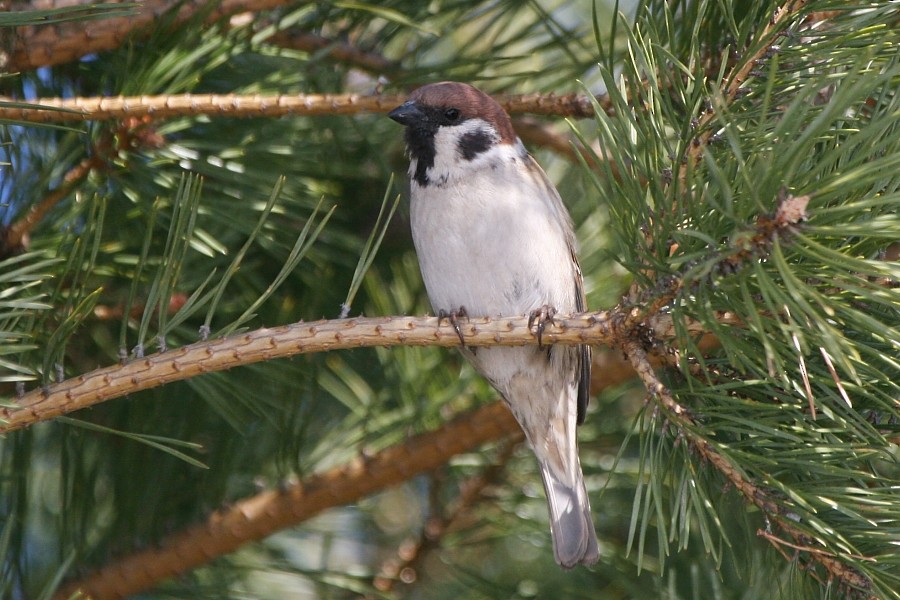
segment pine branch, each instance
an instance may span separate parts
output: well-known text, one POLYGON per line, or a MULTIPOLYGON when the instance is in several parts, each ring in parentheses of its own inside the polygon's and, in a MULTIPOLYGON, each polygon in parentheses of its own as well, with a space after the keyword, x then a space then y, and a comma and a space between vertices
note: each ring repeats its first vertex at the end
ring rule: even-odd
POLYGON ((373 582, 374 587, 381 593, 388 593, 394 591, 397 581, 410 585, 418 579, 418 572, 431 552, 440 548, 444 536, 458 528, 460 523, 485 496, 484 493, 487 488, 498 483, 505 472, 507 464, 519 442, 524 441, 524 436, 519 429, 516 436, 509 435, 495 462, 487 466, 478 474, 467 479, 460 484, 460 493, 450 510, 442 510, 438 499, 432 498, 432 516, 425 524, 418 539, 406 541, 400 545, 396 555, 383 563, 373 582))
MULTIPOLYGON (((186 94, 180 95, 121 97, 46 98, 36 100, 31 104, 59 110, 48 110, 26 107, 0 105, 0 118, 35 123, 60 123, 80 121, 98 121, 127 118, 165 118, 202 115, 238 118, 294 116, 327 116, 384 113, 394 108, 406 100, 404 95, 312 94, 285 95, 186 94)), ((591 99, 584 95, 570 94, 563 95, 534 93, 522 95, 499 95, 495 98, 511 113, 526 113, 581 118, 595 117, 591 99)), ((605 107, 605 98, 596 98, 605 107)))
MULTIPOLYGON (((87 55, 115 49, 132 36, 143 32, 147 34, 169 14, 172 28, 202 16, 205 23, 213 23, 226 16, 238 13, 268 10, 289 4, 288 0, 222 0, 213 6, 206 0, 146 0, 136 5, 131 16, 102 19, 88 26, 80 22, 58 24, 51 26, 33 26, 18 28, 5 68, 9 72, 29 71, 37 68, 69 63, 87 55)), ((94 2, 84 1, 85 6, 94 2)), ((61 6, 72 4, 59 2, 61 6)), ((34 9, 27 3, 27 9, 34 9)))
POLYGON ((266 41, 281 47, 310 52, 319 52, 331 59, 374 74, 391 75, 398 72, 401 67, 397 62, 392 61, 377 53, 363 50, 351 44, 330 39, 326 37, 305 31, 294 29, 278 31, 271 36, 266 41))
MULTIPOLYGON (((363 347, 420 346, 456 347, 460 342, 453 325, 435 317, 395 317, 337 319, 297 323, 271 329, 264 328, 233 336, 200 342, 135 360, 127 364, 108 366, 25 394, 5 406, 0 405, 0 434, 12 431, 139 391, 209 373, 294 355, 363 347)), ((657 308, 655 313, 632 307, 570 315, 557 314, 542 332, 542 341, 549 344, 584 344, 616 346, 634 337, 660 340, 673 338, 677 332, 669 314, 658 314, 664 304, 657 301, 649 306, 657 308)), ((538 343, 528 317, 496 318, 478 317, 459 323, 466 345, 474 347, 488 345, 515 346, 538 343)), ((688 329, 694 333, 704 333, 699 323, 688 323, 688 329)), ((732 314, 721 314, 722 323, 735 323, 732 314)))
MULTIPOLYGON (((482 490, 501 475, 509 455, 523 437, 521 430, 506 406, 499 401, 460 416, 437 429, 375 454, 277 491, 267 491, 239 501, 211 515, 205 522, 170 536, 152 551, 142 551, 115 561, 89 576, 69 585, 56 596, 62 598, 78 589, 92 592, 95 598, 114 597, 136 593, 139 589, 106 587, 121 585, 120 575, 128 572, 127 585, 139 585, 146 589, 164 579, 197 567, 247 544, 304 521, 327 509, 350 503, 445 464, 454 456, 503 438, 508 441, 497 462, 464 484, 457 504, 442 520, 439 531, 428 530, 422 533, 428 541, 417 545, 415 555, 406 555, 405 562, 411 564, 444 533, 453 529, 466 510, 477 501, 482 490), (404 456, 402 474, 389 470, 398 455, 404 456), (363 479, 367 487, 354 497, 346 499, 363 479), (182 556, 195 557, 189 564, 180 565, 182 556), (135 580, 132 573, 141 573, 135 580)), ((607 359, 595 364, 592 394, 611 388, 635 375, 627 361, 619 358, 622 353, 609 353, 607 359)), ((376 579, 376 587, 387 585, 387 564, 376 579)))
POLYGON ((29 235, 33 229, 50 210, 71 193, 80 183, 86 179, 92 170, 103 167, 105 163, 103 159, 96 154, 84 159, 64 175, 60 186, 50 192, 39 202, 31 207, 19 220, 7 227, 0 225, 0 260, 24 252, 28 247, 29 235))
MULTIPOLYGON (((436 430, 421 434, 397 445, 277 490, 268 490, 236 502, 210 515, 204 522, 169 536, 153 549, 140 551, 114 561, 88 576, 67 585, 56 594, 55 598, 68 598, 78 590, 94 598, 125 597, 151 588, 164 579, 182 574, 236 550, 240 547, 307 520, 324 510, 348 504, 446 464, 452 457, 475 449, 484 444, 505 438, 509 441, 498 462, 464 484, 456 506, 442 519, 438 529, 423 532, 423 541, 403 561, 408 567, 444 533, 452 529, 464 512, 477 501, 483 489, 499 476, 510 453, 524 436, 505 404, 498 401, 456 417, 436 430)), ((595 393, 613 387, 634 374, 626 362, 611 360, 596 370, 598 386, 591 390, 595 393)), ((376 588, 388 585, 384 569, 376 579, 376 588)))
MULTIPOLYGON (((15 223, 4 229, 0 226, 0 259, 25 250, 30 233, 51 209, 70 194, 93 170, 108 167, 119 152, 163 147, 167 141, 156 132, 156 120, 186 115, 214 115, 240 118, 292 115, 318 116, 340 114, 384 113, 403 102, 404 96, 309 95, 268 97, 256 95, 248 97, 238 95, 214 96, 183 95, 129 98, 102 98, 48 99, 38 100, 27 107, 0 105, 0 118, 23 119, 30 122, 58 122, 72 120, 104 120, 121 119, 116 128, 116 136, 106 135, 94 146, 92 154, 64 176, 62 184, 15 223), (61 112, 41 110, 39 106, 56 108, 61 112)), ((576 116, 587 116, 584 111, 590 100, 572 95, 533 94, 521 96, 498 97, 511 112, 576 116)), ((596 163, 593 152, 576 150, 569 139, 532 120, 517 120, 521 136, 527 143, 548 148, 575 162, 581 158, 591 163, 596 163)))
MULTIPOLYGON (((633 367, 651 396, 665 412, 670 422, 678 428, 679 435, 684 437, 704 460, 713 465, 746 500, 760 509, 768 521, 777 525, 781 531, 803 544, 802 548, 793 544, 794 549, 805 552, 806 559, 819 564, 826 569, 830 576, 846 586, 859 590, 870 590, 873 584, 868 578, 846 563, 838 556, 821 548, 808 546, 814 543, 796 524, 797 517, 787 509, 781 507, 773 495, 753 482, 738 465, 734 464, 707 439, 700 434, 689 410, 675 400, 671 393, 659 379, 640 343, 634 340, 625 342, 624 347, 633 367)), ((776 545, 780 542, 769 535, 763 535, 767 540, 776 545)), ((874 560, 867 557, 861 557, 865 560, 874 560)))
POLYGON ((455 419, 437 430, 414 436, 405 442, 310 478, 298 484, 264 492, 213 513, 204 523, 185 530, 163 541, 160 546, 131 555, 102 569, 93 575, 62 588, 53 598, 66 599, 79 592, 93 598, 123 598, 147 590, 162 580, 185 572, 235 550, 246 543, 258 540, 308 519, 328 508, 344 505, 443 465, 451 457, 515 432, 519 428, 504 404, 496 402, 455 419))
MULTIPOLYGON (((775 44, 782 28, 786 26, 792 19, 796 19, 799 13, 807 3, 807 0, 790 0, 778 9, 756 38, 767 42, 760 44, 756 51, 746 57, 732 68, 731 72, 724 80, 728 82, 721 91, 724 100, 728 103, 734 102, 743 93, 745 84, 759 61, 763 60, 775 44)), ((711 107, 699 117, 696 128, 701 132, 687 149, 687 157, 690 163, 694 164, 699 161, 714 132, 713 128, 708 126, 719 116, 711 107)), ((685 171, 682 167, 682 176, 685 171)))
MULTIPOLYGON (((117 397, 203 374, 261 361, 323 351, 376 346, 413 345, 455 346, 459 340, 452 324, 442 325, 439 318, 385 317, 377 318, 343 319, 294 324, 272 329, 263 328, 245 334, 192 344, 173 351, 163 352, 128 364, 106 367, 25 395, 18 399, 18 406, 0 409, 0 415, 6 422, 0 429, 0 433, 11 431, 117 397)), ((627 305, 618 309, 565 317, 559 314, 542 334, 548 343, 619 345, 636 341, 656 341, 674 336, 676 331, 671 315, 663 312, 681 288, 695 264, 689 264, 681 276, 667 278, 640 296, 632 295, 627 305)), ((795 232, 798 224, 806 218, 806 198, 789 196, 781 199, 775 214, 760 216, 753 236, 728 252, 715 254, 711 271, 723 275, 736 273, 743 264, 766 255, 774 242, 795 232)), ((490 319, 483 317, 469 320, 460 328, 467 345, 525 345, 536 342, 527 317, 490 319)), ((696 333, 705 333, 698 323, 686 323, 696 333)), ((722 314, 722 321, 735 322, 732 315, 722 314)))
MULTIPOLYGON (((220 371, 261 361, 323 351, 380 346, 386 347, 401 345, 454 347, 460 343, 453 326, 434 317, 383 317, 342 319, 293 324, 272 329, 265 328, 234 336, 197 343, 137 360, 125 365, 115 365, 97 370, 24 395, 12 406, 0 408, 0 415, 6 422, 0 426, 0 433, 11 431, 138 391, 212 372, 220 371)), ((613 345, 626 334, 616 327, 622 318, 618 313, 601 311, 570 317, 557 315, 542 333, 544 343, 585 343, 613 345)), ((459 324, 467 345, 523 345, 537 343, 526 317, 509 318, 474 318, 459 324)))
POLYGON ((101 135, 99 140, 92 145, 88 156, 68 171, 62 178, 61 184, 28 210, 22 217, 7 227, 0 226, 0 260, 27 250, 31 232, 52 209, 68 196, 94 171, 108 169, 119 153, 143 148, 160 148, 164 143, 164 139, 153 129, 151 119, 145 118, 127 118, 118 123, 115 132, 108 131, 101 135))
MULTIPOLYGON (((93 575, 65 587, 55 597, 64 599, 79 590, 95 598, 123 597, 151 588, 162 580, 185 572, 284 528, 293 526, 329 508, 346 504, 444 464, 451 457, 517 431, 517 425, 502 403, 497 402, 451 421, 436 431, 420 435, 402 444, 280 490, 264 492, 213 514, 206 522, 169 537, 156 548, 136 553, 106 566, 93 575)), ((792 514, 781 507, 773 496, 750 479, 701 434, 688 409, 676 401, 654 372, 654 365, 639 339, 619 340, 634 370, 684 439, 736 489, 751 503, 763 511, 767 519, 797 542, 786 542, 807 553, 808 559, 823 566, 831 576, 856 589, 867 589, 872 586, 867 579, 832 553, 820 548, 799 546, 814 543, 795 527, 792 514)), ((475 325, 469 324, 463 329, 469 344, 476 345, 483 338, 505 341, 507 336, 489 330, 508 329, 514 320, 500 320, 497 328, 488 319, 479 319, 475 325)), ((587 330, 569 331, 572 324, 591 320, 591 314, 577 319, 562 318, 544 334, 555 343, 565 343, 576 332, 573 342, 584 341, 587 330)), ((434 345, 454 346, 456 337, 450 326, 443 331, 429 331, 426 336, 438 342, 434 345)), ((599 379, 606 386, 615 385, 622 369, 615 365, 604 370, 599 379)), ((323 330, 345 322, 332 321, 291 326, 323 330)), ((341 340, 334 331, 332 337, 341 348, 353 336, 345 330, 341 340)), ((421 542, 405 562, 413 565, 423 546, 421 542)), ((439 531, 447 531, 459 511, 453 511, 439 531)), ((762 535, 775 545, 777 537, 762 535)), ((525 340, 534 340, 528 331, 525 340)), ((473 499, 469 493, 463 504, 473 499)))

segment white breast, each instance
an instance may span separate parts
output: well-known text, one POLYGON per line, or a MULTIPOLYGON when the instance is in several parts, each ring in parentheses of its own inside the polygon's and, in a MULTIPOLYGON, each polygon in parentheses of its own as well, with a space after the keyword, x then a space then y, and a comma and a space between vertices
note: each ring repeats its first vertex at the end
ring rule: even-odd
MULTIPOLYGON (((524 314, 547 303, 562 312, 574 312, 576 308, 576 267, 572 255, 570 226, 558 195, 542 171, 520 145, 500 144, 471 161, 455 161, 440 180, 444 185, 420 186, 413 181, 411 212, 412 232, 426 288, 434 310, 454 310, 463 305, 470 316, 510 316, 524 314)), ((448 164, 436 161, 435 170, 448 164)))

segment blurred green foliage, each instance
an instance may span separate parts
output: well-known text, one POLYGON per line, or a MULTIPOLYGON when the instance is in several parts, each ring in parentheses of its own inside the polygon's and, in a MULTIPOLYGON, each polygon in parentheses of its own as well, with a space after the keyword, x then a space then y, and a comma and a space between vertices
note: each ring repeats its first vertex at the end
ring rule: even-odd
MULTIPOLYGON (((580 253, 591 308, 611 308, 633 282, 651 298, 664 277, 685 282, 670 309, 678 326, 681 370, 663 374, 677 399, 690 409, 697 430, 808 533, 807 545, 823 548, 873 581, 870 593, 880 598, 899 598, 898 402, 900 402, 897 261, 885 260, 885 248, 900 237, 897 6, 889 3, 818 1, 814 10, 836 12, 817 26, 811 6, 791 18, 777 40, 759 38, 779 4, 773 1, 648 0, 621 7, 583 1, 313 2, 254 16, 244 25, 202 25, 202 20, 168 27, 166 17, 148 35, 75 63, 3 77, 2 94, 22 101, 37 97, 204 93, 293 94, 404 89, 431 80, 464 79, 492 92, 609 92, 614 112, 567 124, 546 120, 557 132, 570 133, 603 159, 599 170, 532 148, 557 185, 577 225, 580 253), (398 66, 389 73, 372 73, 333 59, 327 51, 293 51, 269 42, 274 29, 315 33, 388 59, 398 66), (810 196, 807 223, 760 249, 751 241, 760 215, 772 215, 784 193, 810 196), (737 99, 723 96, 738 61, 766 47, 737 99), (719 350, 702 353, 685 324, 696 319, 721 340, 719 350), (713 135, 696 165, 684 161, 703 123, 713 135), (740 315, 741 327, 720 324, 723 309, 740 315), (813 396, 810 399, 799 364, 801 356, 813 396)), ((0 261, 0 392, 9 404, 18 392, 205 336, 316 318, 336 318, 349 297, 350 315, 428 313, 402 203, 390 221, 375 225, 403 187, 389 184, 392 172, 406 180, 401 132, 381 116, 230 119, 208 114, 144 124, 163 144, 121 145, 32 231, 28 252, 0 261)), ((756 534, 772 526, 701 460, 635 382, 601 392, 580 431, 582 458, 599 535, 602 560, 594 568, 563 572, 553 562, 544 499, 531 453, 519 447, 481 498, 423 559, 415 580, 383 593, 373 583, 383 564, 459 498, 459 485, 497 461, 504 453, 494 446, 456 458, 441 471, 333 511, 162 584, 148 598, 842 598, 847 592, 808 556, 782 546, 783 554, 756 534)), ((48 597, 62 579, 158 541, 223 505, 290 477, 304 477, 440 426, 450 417, 496 397, 457 354, 434 348, 367 349, 283 359, 203 376, 105 403, 0 439, 0 597, 48 597)), ((117 140, 115 123, 97 122, 69 129, 0 125, 0 223, 9 224, 60 185, 63 175, 97 148, 117 140)))

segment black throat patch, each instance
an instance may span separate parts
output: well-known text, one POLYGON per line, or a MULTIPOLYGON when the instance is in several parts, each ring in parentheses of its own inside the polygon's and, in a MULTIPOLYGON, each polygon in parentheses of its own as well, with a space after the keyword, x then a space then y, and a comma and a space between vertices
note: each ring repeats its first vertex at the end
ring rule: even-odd
MULTIPOLYGON (((407 126, 404 136, 409 156, 416 161, 416 167, 412 177, 419 185, 424 187, 433 184, 440 185, 441 181, 431 181, 428 176, 428 172, 435 164, 436 152, 435 135, 441 127, 457 127, 462 122, 442 122, 443 111, 437 109, 429 108, 427 117, 420 123, 407 126)), ((489 129, 477 128, 462 135, 459 139, 457 146, 457 151, 464 160, 471 161, 492 147, 498 140, 497 134, 489 129)))
POLYGON ((428 186, 427 170, 434 166, 436 149, 435 148, 434 131, 425 128, 415 127, 408 127, 405 132, 405 140, 410 158, 417 160, 416 170, 413 176, 414 180, 421 186, 428 186))

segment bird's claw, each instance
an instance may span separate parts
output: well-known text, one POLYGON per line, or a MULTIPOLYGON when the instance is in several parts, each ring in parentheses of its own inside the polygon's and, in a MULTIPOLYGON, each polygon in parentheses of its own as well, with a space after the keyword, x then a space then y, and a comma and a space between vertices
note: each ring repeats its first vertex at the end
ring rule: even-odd
POLYGON ((548 323, 553 324, 557 311, 554 307, 545 304, 539 308, 531 311, 529 315, 528 326, 529 330, 536 328, 535 332, 538 342, 539 351, 543 349, 542 336, 545 328, 548 323))
POLYGON ((468 321, 468 315, 464 306, 461 306, 457 309, 455 309, 448 312, 443 309, 438 310, 438 322, 439 326, 442 319, 446 318, 453 327, 459 339, 462 346, 465 347, 465 342, 459 322, 459 318, 466 318, 468 321))

